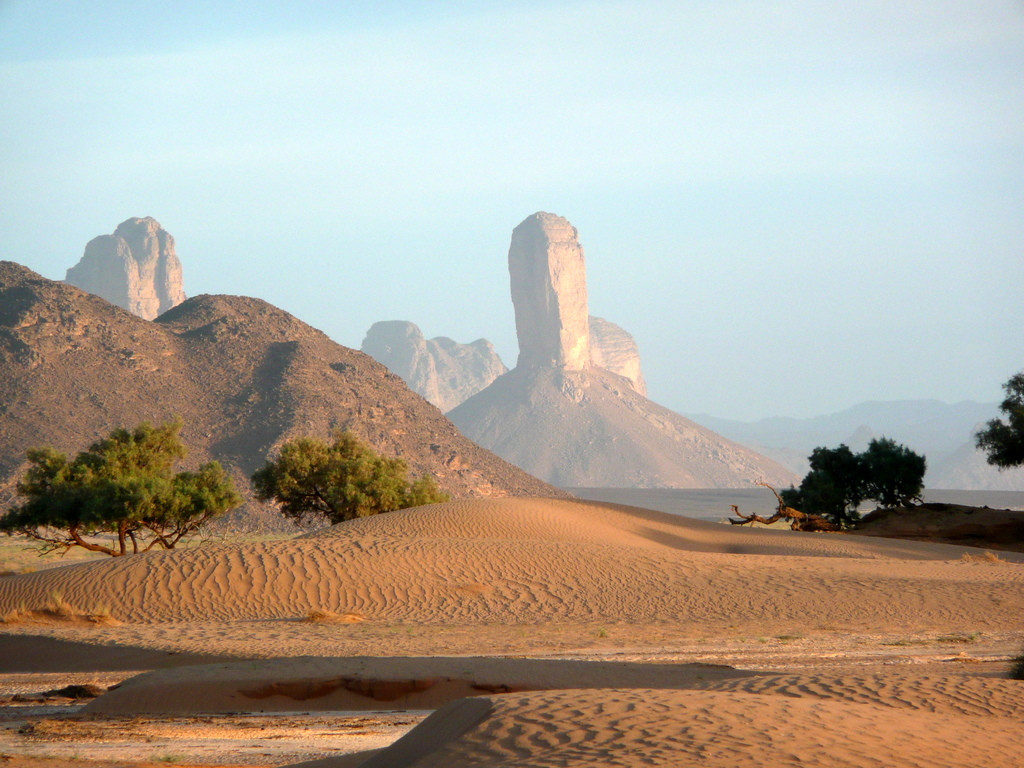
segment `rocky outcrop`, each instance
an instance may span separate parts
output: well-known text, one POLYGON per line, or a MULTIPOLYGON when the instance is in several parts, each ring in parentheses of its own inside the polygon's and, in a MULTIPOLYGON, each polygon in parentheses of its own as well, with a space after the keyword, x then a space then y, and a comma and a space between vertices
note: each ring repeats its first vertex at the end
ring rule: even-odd
POLYGON ((591 364, 622 376, 630 381, 635 391, 646 397, 647 391, 642 372, 638 347, 633 336, 619 326, 603 318, 589 316, 591 364))
POLYGON ((550 213, 538 212, 524 220, 513 231, 508 257, 512 299, 515 311, 516 327, 520 350, 517 367, 554 367, 572 371, 584 370, 590 363, 589 325, 584 252, 578 241, 577 231, 566 219, 550 213))
POLYGON ((151 217, 128 219, 120 224, 112 235, 100 235, 89 242, 79 263, 67 271, 65 282, 94 294, 143 318, 151 320, 185 300, 183 285, 182 266, 175 252, 174 239, 151 217))
POLYGON ((536 476, 563 487, 741 487, 759 479, 784 487, 798 477, 774 462, 646 399, 635 342, 624 330, 601 319, 588 317, 584 258, 575 230, 564 218, 541 212, 528 218, 514 230, 508 258, 520 351, 518 366, 447 414, 468 437, 536 476))
POLYGON ((371 326, 361 345, 362 350, 405 380, 408 386, 445 413, 487 386, 508 370, 490 343, 482 338, 468 344, 462 344, 444 336, 426 340, 416 324, 404 321, 381 321, 371 326))

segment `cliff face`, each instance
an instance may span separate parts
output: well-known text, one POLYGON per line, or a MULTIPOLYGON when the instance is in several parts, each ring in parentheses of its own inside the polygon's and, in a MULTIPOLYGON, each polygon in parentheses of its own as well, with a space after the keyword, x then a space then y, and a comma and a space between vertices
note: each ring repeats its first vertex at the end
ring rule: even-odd
POLYGON ((382 321, 371 326, 361 345, 362 350, 405 380, 408 386, 445 413, 488 385, 507 370, 491 344, 483 338, 468 344, 458 343, 447 337, 438 337, 428 340, 414 323, 402 321, 382 321))
POLYGON ((622 376, 631 382, 634 391, 646 397, 646 384, 643 377, 638 347, 633 336, 619 326, 602 318, 591 316, 589 320, 591 360, 593 366, 607 370, 622 376))
POLYGON ((173 237, 151 217, 129 219, 121 223, 112 235, 100 235, 89 242, 79 263, 67 271, 65 282, 94 294, 143 318, 151 320, 185 300, 181 262, 176 255, 173 237))
POLYGON ((515 309, 516 327, 520 350, 517 367, 555 367, 567 370, 582 370, 590 364, 589 322, 584 253, 579 243, 576 229, 565 219, 550 213, 539 212, 524 220, 513 231, 508 257, 512 299, 515 309))

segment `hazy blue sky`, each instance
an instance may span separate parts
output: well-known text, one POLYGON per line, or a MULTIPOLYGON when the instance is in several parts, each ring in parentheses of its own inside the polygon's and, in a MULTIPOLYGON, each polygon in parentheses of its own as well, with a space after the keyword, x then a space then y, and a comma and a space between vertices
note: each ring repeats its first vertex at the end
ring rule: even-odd
POLYGON ((430 336, 492 340, 510 366, 517 352, 506 268, 512 227, 538 209, 565 215, 577 228, 587 254, 591 312, 620 324, 638 338, 651 398, 679 411, 742 418, 826 413, 869 399, 999 400, 1001 383, 1024 366, 1024 5, 1021 0, 537 2, 409 2, 138 2, 0 1, 0 255, 60 280, 89 241, 131 216, 155 216, 176 239, 189 293, 236 293, 262 297, 355 348, 374 320, 409 319, 430 336))

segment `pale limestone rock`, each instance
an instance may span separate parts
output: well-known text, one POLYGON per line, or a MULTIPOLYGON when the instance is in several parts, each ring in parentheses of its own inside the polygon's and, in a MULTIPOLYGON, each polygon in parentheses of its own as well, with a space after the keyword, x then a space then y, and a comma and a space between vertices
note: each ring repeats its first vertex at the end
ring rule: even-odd
POLYGON ((638 347, 632 335, 617 325, 602 318, 591 316, 589 320, 591 359, 592 365, 615 373, 629 380, 635 391, 646 397, 646 385, 643 377, 638 347))
POLYGON ((575 230, 564 218, 539 212, 514 229, 508 263, 520 350, 518 366, 446 414, 465 435, 536 476, 558 486, 736 488, 760 478, 783 488, 798 478, 779 465, 647 399, 636 344, 628 333, 601 318, 588 318, 584 259, 575 230))
POLYGON ((184 301, 182 266, 175 252, 174 239, 151 217, 128 219, 120 224, 112 235, 102 235, 89 242, 79 263, 67 271, 65 282, 96 295, 139 316, 150 320, 184 301))
POLYGON ((578 241, 577 231, 566 219, 550 213, 538 212, 524 220, 513 231, 508 257, 512 299, 514 305, 519 349, 518 367, 551 367, 572 371, 584 370, 590 363, 588 308, 584 252, 578 241))
POLYGON ((507 370, 489 341, 482 339, 463 345, 444 336, 427 340, 415 324, 403 321, 382 321, 372 325, 362 343, 361 349, 403 379, 415 391, 445 413, 487 386, 507 370))

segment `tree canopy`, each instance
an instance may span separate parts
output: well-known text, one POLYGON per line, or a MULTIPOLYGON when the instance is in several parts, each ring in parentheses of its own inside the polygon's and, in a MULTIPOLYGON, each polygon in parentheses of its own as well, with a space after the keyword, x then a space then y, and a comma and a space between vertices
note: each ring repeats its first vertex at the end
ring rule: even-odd
POLYGON ((43 551, 64 550, 77 546, 116 557, 160 547, 171 549, 185 536, 195 532, 212 519, 242 502, 231 481, 217 461, 207 463, 194 472, 173 472, 174 464, 187 453, 179 435, 182 423, 178 420, 157 427, 145 422, 132 430, 119 428, 72 459, 48 446, 27 451, 30 466, 16 490, 26 500, 0 519, 0 529, 10 534, 20 533, 43 543, 43 551), (95 539, 108 536, 114 539, 107 544, 95 539))
POLYGON ((1005 414, 1006 420, 992 419, 976 436, 976 443, 978 448, 986 452, 988 463, 1003 469, 1024 465, 1024 370, 1011 377, 1003 386, 1005 397, 999 408, 1005 414))
POLYGON ((781 495, 786 504, 808 513, 818 514, 843 527, 849 527, 860 519, 858 508, 864 500, 872 500, 887 508, 902 506, 920 500, 926 468, 926 461, 924 457, 888 438, 873 439, 865 452, 856 455, 846 444, 833 449, 822 447, 815 448, 810 457, 810 470, 799 487, 784 490, 781 495))
POLYGON ((283 515, 297 521, 320 517, 332 523, 425 504, 448 501, 449 495, 440 491, 433 477, 428 474, 410 482, 406 462, 399 458, 382 457, 350 431, 335 432, 333 443, 307 437, 285 442, 276 460, 268 462, 253 474, 252 480, 258 499, 277 501, 283 515))

